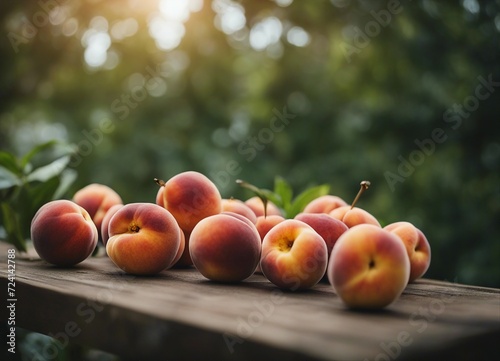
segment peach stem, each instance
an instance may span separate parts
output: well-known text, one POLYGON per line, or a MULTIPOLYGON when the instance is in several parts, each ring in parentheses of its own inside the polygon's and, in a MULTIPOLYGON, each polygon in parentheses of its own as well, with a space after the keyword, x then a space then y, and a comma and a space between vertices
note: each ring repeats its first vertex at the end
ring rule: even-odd
POLYGON ((360 197, 364 192, 364 191, 368 189, 371 184, 369 181, 362 181, 360 184, 360 189, 357 194, 351 205, 351 209, 353 209, 360 197))

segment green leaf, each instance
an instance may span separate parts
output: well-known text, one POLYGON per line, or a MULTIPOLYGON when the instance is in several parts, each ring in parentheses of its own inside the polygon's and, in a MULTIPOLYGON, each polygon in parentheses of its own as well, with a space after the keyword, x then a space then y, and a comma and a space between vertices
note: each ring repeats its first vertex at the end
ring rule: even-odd
POLYGON ((69 163, 70 161, 70 156, 66 155, 44 166, 40 167, 36 169, 27 176, 26 180, 29 182, 37 181, 44 182, 56 176, 60 175, 69 163))
POLYGON ((291 187, 287 181, 283 178, 279 176, 276 176, 275 179, 274 189, 274 193, 279 196, 281 200, 281 204, 277 204, 278 206, 282 205, 280 206, 285 209, 288 208, 292 200, 293 195, 293 191, 291 187))
POLYGON ((326 185, 321 185, 309 188, 305 190, 296 197, 293 201, 289 208, 285 210, 287 218, 293 218, 298 214, 303 211, 304 207, 310 202, 320 196, 328 194, 330 189, 330 185, 324 184, 326 185))
POLYGON ((7 189, 12 187, 21 185, 22 183, 21 179, 15 174, 13 173, 9 170, 0 166, 0 190, 3 189, 7 189))
POLYGON ((26 252, 27 251, 25 238, 23 237, 17 215, 10 205, 5 202, 1 203, 1 211, 3 226, 5 229, 7 235, 6 240, 9 243, 13 245, 20 251, 26 252))
POLYGON ((33 157, 42 152, 54 146, 59 143, 57 140, 52 140, 38 145, 34 147, 26 154, 21 158, 21 167, 22 169, 31 161, 33 157))
POLYGON ((54 193, 52 197, 53 200, 63 198, 66 193, 67 193, 69 189, 76 179, 77 177, 77 173, 75 170, 71 169, 66 169, 61 173, 60 178, 60 183, 58 187, 54 193))
POLYGON ((15 175, 19 177, 22 176, 22 167, 20 167, 16 158, 13 154, 4 151, 0 151, 0 169, 4 168, 15 175))

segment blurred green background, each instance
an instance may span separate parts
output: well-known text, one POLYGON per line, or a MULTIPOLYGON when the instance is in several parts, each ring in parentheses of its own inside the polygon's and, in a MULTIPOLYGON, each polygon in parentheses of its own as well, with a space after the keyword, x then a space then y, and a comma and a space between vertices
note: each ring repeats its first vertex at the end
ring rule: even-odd
POLYGON ((153 177, 166 179, 185 170, 198 170, 213 180, 224 197, 247 198, 251 195, 235 185, 238 177, 263 188, 272 188, 275 175, 284 177, 297 193, 313 185, 330 184, 332 193, 350 202, 358 192, 360 180, 368 179, 373 184, 357 205, 373 214, 384 224, 406 219, 424 231, 432 245, 433 259, 426 277, 500 288, 500 96, 500 1, 402 1, 320 0, 314 1, 142 0, 18 1, 0 2, 1 39, 0 44, 0 148, 20 156, 39 143, 55 138, 79 147, 70 164, 79 174, 69 194, 94 181, 113 187, 126 202, 154 201, 157 190, 153 177))

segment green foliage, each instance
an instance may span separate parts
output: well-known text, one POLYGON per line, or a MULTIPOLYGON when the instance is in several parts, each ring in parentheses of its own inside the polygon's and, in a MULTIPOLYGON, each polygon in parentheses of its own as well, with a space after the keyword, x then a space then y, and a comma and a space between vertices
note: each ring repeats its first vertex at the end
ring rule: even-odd
POLYGON ((76 178, 76 170, 67 169, 73 149, 56 141, 50 141, 36 146, 23 156, 19 158, 8 152, 0 151, 0 218, 2 222, 0 226, 3 230, 6 241, 21 251, 26 251, 26 241, 30 236, 30 226, 33 216, 40 207, 49 201, 62 198, 76 178))
POLYGON ((261 199, 264 204, 264 209, 267 210, 267 202, 270 201, 280 208, 285 218, 293 218, 302 211, 309 202, 323 195, 327 195, 331 187, 327 184, 310 187, 304 190, 295 197, 293 197, 293 190, 290 184, 281 176, 276 176, 273 190, 259 188, 241 180, 237 180, 237 183, 250 190, 261 199))

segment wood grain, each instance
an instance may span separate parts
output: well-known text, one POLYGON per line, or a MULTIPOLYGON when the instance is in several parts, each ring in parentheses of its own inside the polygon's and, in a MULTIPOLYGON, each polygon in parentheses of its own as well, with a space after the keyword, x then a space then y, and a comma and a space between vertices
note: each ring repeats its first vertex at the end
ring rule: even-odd
MULTIPOLYGON (((235 360, 275 359, 284 360, 437 360, 446 359, 463 360, 500 359, 498 344, 500 337, 500 290, 426 279, 410 284, 399 300, 384 310, 377 312, 356 312, 346 309, 328 283, 321 283, 306 292, 282 292, 257 273, 239 284, 221 284, 208 281, 194 269, 167 270, 154 277, 138 277, 125 275, 106 256, 91 258, 72 268, 53 267, 38 259, 16 259, 16 324, 20 327, 55 336, 63 343, 66 339, 115 353, 125 359, 198 360, 202 359, 235 360)), ((7 244, 0 243, 0 285, 7 289, 7 244)), ((3 307, 2 317, 8 315, 3 307)))

